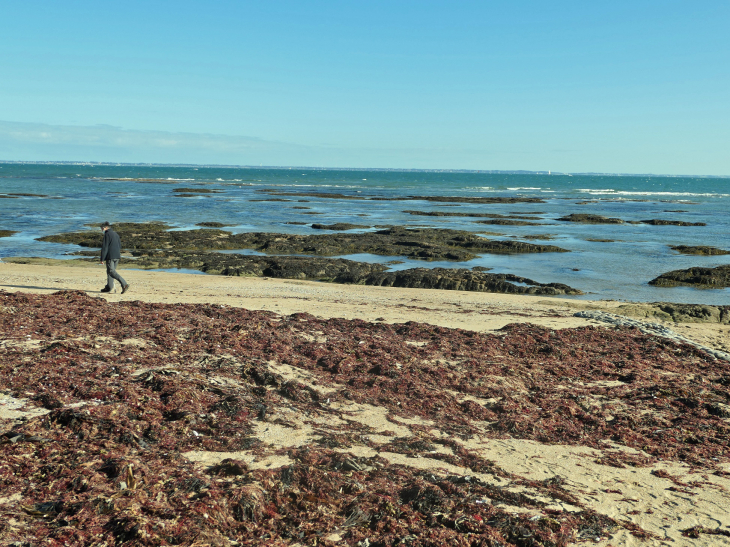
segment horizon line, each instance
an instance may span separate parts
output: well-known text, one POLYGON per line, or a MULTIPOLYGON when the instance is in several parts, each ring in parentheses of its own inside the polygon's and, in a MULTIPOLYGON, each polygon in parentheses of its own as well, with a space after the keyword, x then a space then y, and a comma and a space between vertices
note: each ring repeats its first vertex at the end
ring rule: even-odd
POLYGON ((267 165, 209 164, 179 163, 129 162, 90 161, 76 160, 33 160, 29 161, 17 160, 0 160, 0 164, 65 165, 147 167, 188 167, 205 168, 287 170, 298 169, 328 171, 371 171, 394 172, 431 172, 454 173, 493 174, 520 174, 527 175, 570 176, 577 175, 581 176, 650 177, 685 178, 707 178, 728 179, 730 175, 665 174, 649 173, 620 173, 598 172, 567 172, 546 170, 521 170, 517 169, 507 170, 473 169, 406 168, 350 167, 339 167, 283 165, 285 166, 267 165))

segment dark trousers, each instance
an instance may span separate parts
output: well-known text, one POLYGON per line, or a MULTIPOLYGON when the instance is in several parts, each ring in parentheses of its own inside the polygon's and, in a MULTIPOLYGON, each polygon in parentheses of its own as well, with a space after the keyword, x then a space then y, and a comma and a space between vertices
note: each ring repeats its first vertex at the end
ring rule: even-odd
POLYGON ((117 258, 113 260, 106 260, 107 280, 107 286, 110 290, 114 288, 114 280, 116 279, 121 285, 123 288, 127 285, 126 281, 117 273, 116 268, 119 261, 117 258))

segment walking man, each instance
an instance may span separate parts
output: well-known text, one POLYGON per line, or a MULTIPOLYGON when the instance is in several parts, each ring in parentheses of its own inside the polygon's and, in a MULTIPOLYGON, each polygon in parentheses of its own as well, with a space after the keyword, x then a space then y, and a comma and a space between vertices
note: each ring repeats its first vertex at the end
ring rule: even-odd
POLYGON ((121 257, 121 241, 119 235, 112 229, 109 222, 104 222, 101 226, 103 233, 103 240, 101 252, 100 263, 106 264, 107 276, 107 285, 100 291, 104 293, 110 292, 114 287, 115 278, 120 284, 122 288, 121 294, 124 294, 130 286, 116 271, 116 267, 121 257))

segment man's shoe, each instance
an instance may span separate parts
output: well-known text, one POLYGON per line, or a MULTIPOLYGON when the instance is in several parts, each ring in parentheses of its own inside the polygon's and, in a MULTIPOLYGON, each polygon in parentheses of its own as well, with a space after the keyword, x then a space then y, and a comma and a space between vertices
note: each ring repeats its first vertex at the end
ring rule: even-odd
POLYGON ((121 294, 123 294, 128 290, 129 286, 129 284, 128 284, 124 286, 121 291, 121 294))
POLYGON ((104 293, 108 293, 112 291, 111 290, 109 287, 103 287, 100 292, 104 293))

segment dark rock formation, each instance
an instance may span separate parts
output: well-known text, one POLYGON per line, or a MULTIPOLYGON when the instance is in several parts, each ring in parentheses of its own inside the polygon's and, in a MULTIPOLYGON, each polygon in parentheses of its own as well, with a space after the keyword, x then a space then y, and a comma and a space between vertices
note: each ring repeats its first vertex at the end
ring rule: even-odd
POLYGON ((235 255, 227 255, 215 253, 206 253, 203 262, 198 269, 206 273, 234 276, 247 276, 318 280, 323 281, 336 281, 343 276, 350 278, 359 279, 378 272, 385 271, 386 267, 380 264, 375 264, 339 259, 312 257, 270 257, 235 255))
POLYGON ((699 222, 693 223, 682 221, 678 221, 658 219, 652 219, 648 220, 643 220, 639 222, 651 225, 663 225, 686 226, 706 226, 706 223, 699 222))
POLYGON ((709 246, 691 246, 679 245, 677 246, 671 246, 670 248, 682 254, 699 255, 703 255, 707 256, 712 255, 725 255, 730 254, 730 251, 709 246))
POLYGON ((358 196, 338 193, 322 192, 292 192, 272 190, 257 190, 257 192, 262 192, 273 195, 308 197, 313 197, 335 199, 346 199, 363 200, 368 198, 362 196, 358 196))
POLYGON ((538 223, 521 220, 509 220, 511 219, 494 219, 490 220, 476 221, 480 224, 499 225, 525 226, 536 226, 543 225, 543 223, 538 223))
POLYGON ((177 188, 173 189, 174 192, 189 193, 211 194, 214 193, 223 193, 222 190, 202 188, 177 188))
POLYGON ((611 218, 599 215, 589 214, 571 214, 564 217, 558 218, 557 221, 573 222, 589 224, 623 224, 624 220, 617 218, 611 218))
POLYGON ((535 216, 511 215, 506 215, 491 213, 478 213, 456 212, 431 211, 404 210, 403 213, 422 216, 447 217, 461 217, 501 219, 530 219, 534 220, 535 216))
POLYGON ((431 196, 414 196, 406 198, 400 198, 398 199, 421 200, 434 202, 455 203, 497 204, 530 203, 545 203, 545 200, 538 198, 512 197, 453 197, 431 196))
POLYGON ((0 237, 7 237, 11 236, 16 233, 17 233, 17 231, 7 230, 0 230, 0 237))
POLYGON ((368 229, 372 226, 365 225, 361 225, 348 223, 335 223, 330 225, 318 224, 313 224, 310 226, 314 229, 323 230, 344 231, 356 229, 368 229))
POLYGON ((449 203, 503 204, 520 203, 545 203, 544 199, 538 198, 508 197, 472 197, 424 196, 418 196, 396 197, 392 198, 377 196, 366 196, 325 192, 294 192, 271 190, 257 190, 273 195, 311 197, 338 199, 373 200, 378 201, 425 201, 449 203))
POLYGON ((649 282, 650 285, 663 287, 686 286, 691 286, 699 288, 723 288, 730 287, 730 265, 723 265, 713 268, 699 267, 695 267, 687 269, 671 271, 663 274, 649 282))
POLYGON ((518 239, 535 240, 551 240, 555 239, 556 235, 554 234, 527 234, 529 235, 511 236, 518 239))
POLYGON ((371 274, 362 279, 342 276, 337 281, 369 285, 466 291, 548 295, 574 295, 583 293, 566 285, 557 283, 542 284, 529 279, 509 274, 492 274, 467 269, 423 268, 415 268, 393 272, 380 272, 371 274), (509 282, 522 283, 530 286, 516 285, 509 282))
POLYGON ((612 239, 596 238, 586 238, 586 241, 595 242, 601 242, 606 243, 610 242, 614 242, 616 241, 612 239))
MULTIPOLYGON (((349 234, 339 233, 306 235, 267 233, 243 233, 237 234, 215 229, 180 231, 165 231, 160 224, 117 224, 116 228, 120 235, 125 249, 132 251, 168 250, 185 251, 253 249, 269 254, 333 256, 360 253, 368 253, 387 256, 404 256, 416 259, 465 261, 475 258, 478 253, 506 254, 544 252, 569 252, 565 249, 549 245, 537 245, 523 242, 490 240, 471 232, 455 230, 426 228, 418 229, 408 229, 397 227, 371 232, 349 234)), ((46 236, 38 240, 59 243, 72 243, 87 247, 98 248, 101 244, 101 234, 95 230, 46 236)))
POLYGON ((208 228, 220 228, 228 226, 233 226, 230 224, 225 224, 218 222, 200 222, 202 223, 197 223, 196 226, 198 226, 208 228))

